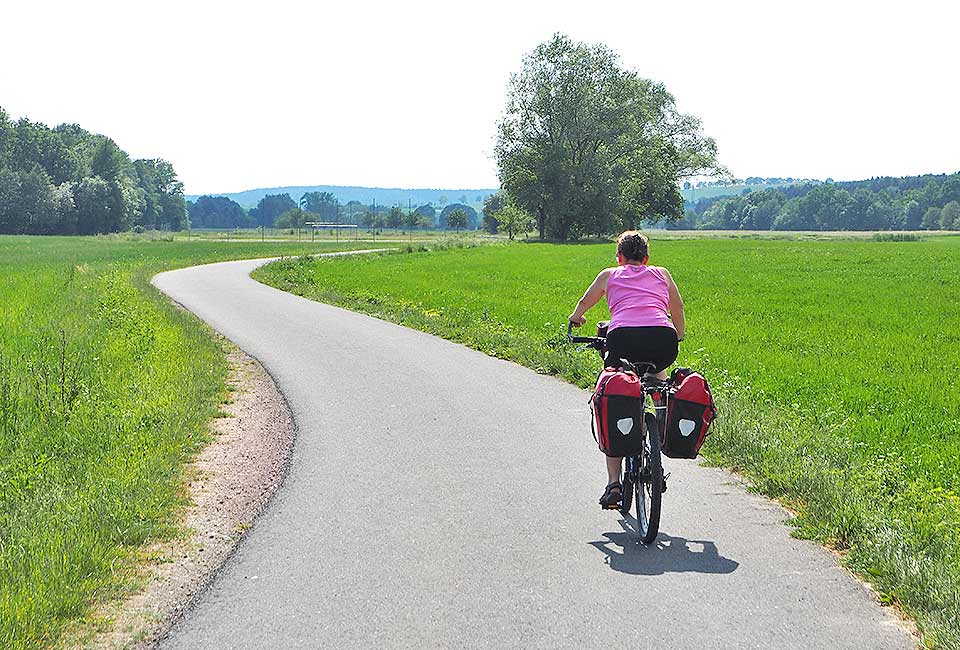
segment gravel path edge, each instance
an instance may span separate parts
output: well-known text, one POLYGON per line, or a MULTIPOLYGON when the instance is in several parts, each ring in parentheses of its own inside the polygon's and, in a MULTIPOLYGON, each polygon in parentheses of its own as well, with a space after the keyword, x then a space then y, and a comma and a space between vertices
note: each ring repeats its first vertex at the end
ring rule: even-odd
POLYGON ((68 647, 96 650, 153 649, 175 622, 187 612, 210 584, 286 478, 296 437, 297 427, 287 401, 263 366, 226 339, 217 335, 227 351, 230 366, 228 382, 233 392, 223 407, 224 416, 210 422, 213 439, 184 470, 186 497, 191 505, 185 510, 179 523, 184 531, 183 535, 151 544, 137 553, 144 560, 139 580, 144 588, 103 606, 92 616, 94 630, 80 631, 84 638, 68 643, 68 647))

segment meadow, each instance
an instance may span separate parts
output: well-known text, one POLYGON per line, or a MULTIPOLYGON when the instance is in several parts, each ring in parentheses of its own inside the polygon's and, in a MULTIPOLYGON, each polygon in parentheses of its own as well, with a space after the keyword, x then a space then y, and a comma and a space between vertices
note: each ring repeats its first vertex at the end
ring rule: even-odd
POLYGON ((149 285, 149 278, 161 270, 220 260, 309 253, 352 248, 358 244, 222 243, 211 241, 167 241, 154 237, 105 236, 101 237, 0 237, 0 648, 7 650, 47 647, 56 644, 66 626, 86 618, 97 601, 118 596, 136 584, 136 550, 146 541, 177 534, 177 513, 184 504, 181 473, 192 455, 209 439, 208 422, 219 414, 228 392, 224 347, 200 321, 176 308, 149 285))
MULTIPOLYGON (((913 241, 724 239, 653 239, 652 263, 669 267, 686 301, 688 330, 678 363, 702 370, 713 385, 722 415, 704 450, 709 461, 742 472, 757 490, 779 499, 797 513, 795 533, 837 549, 846 565, 873 584, 883 602, 900 606, 917 620, 927 648, 960 648, 960 243, 960 236, 913 241)), ((579 352, 565 342, 565 319, 597 271, 614 263, 614 244, 560 245, 524 243, 426 252, 410 245, 409 253, 339 260, 288 259, 259 269, 254 277, 279 288, 421 329, 589 388, 600 363, 592 352, 579 352)), ((588 314, 587 333, 607 314, 600 305, 588 314)), ((669 499, 663 527, 669 532, 669 499)))
MULTIPOLYGON (((170 234, 178 241, 265 241, 288 242, 338 242, 361 241, 371 242, 388 241, 408 242, 413 241, 429 241, 434 242, 451 238, 456 232, 443 230, 414 230, 383 228, 374 229, 362 227, 337 229, 311 228, 267 228, 262 231, 258 228, 208 229, 194 229, 170 234)), ((458 238, 477 240, 502 239, 503 237, 492 236, 482 231, 464 231, 457 234, 458 238)))

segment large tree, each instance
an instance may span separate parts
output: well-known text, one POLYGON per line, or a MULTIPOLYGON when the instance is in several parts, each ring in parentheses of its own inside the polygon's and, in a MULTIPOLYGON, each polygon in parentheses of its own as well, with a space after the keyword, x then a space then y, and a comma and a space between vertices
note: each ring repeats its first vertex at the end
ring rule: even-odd
POLYGON ((390 210, 385 220, 385 225, 390 228, 394 229, 398 229, 402 223, 404 214, 401 208, 394 206, 390 210))
POLYGON ((479 219, 475 210, 471 207, 465 204, 459 203, 453 203, 446 206, 440 213, 438 219, 438 224, 441 229, 447 229, 457 227, 448 221, 452 213, 457 210, 462 211, 466 216, 467 222, 461 226, 471 229, 476 229, 479 224, 479 219))
MULTIPOLYGON (((20 179, 19 174, 0 165, 0 233, 9 234, 18 234, 23 232, 25 225, 23 217, 20 211, 21 196, 20 179)), ((0 111, 0 136, 3 128, 2 120, 4 116, 0 111)), ((4 143, 2 137, 0 137, 0 148, 4 143)), ((0 149, 0 156, 4 153, 0 149)))
POLYGON ((950 201, 941 208, 940 221, 940 228, 944 230, 956 230, 960 229, 960 202, 956 201, 950 201))
POLYGON ((171 164, 163 159, 140 159, 133 162, 139 180, 139 184, 144 193, 144 208, 142 214, 136 221, 144 227, 177 231, 189 224, 186 215, 186 205, 183 195, 183 183, 178 180, 171 164))
POLYGON ((106 227, 108 232, 129 229, 143 213, 145 192, 137 186, 130 177, 132 166, 127 155, 110 138, 103 138, 94 153, 91 165, 93 174, 106 181, 110 189, 108 202, 106 227))
POLYGON ((932 230, 939 228, 942 209, 938 207, 929 207, 925 213, 921 224, 923 229, 932 230))
POLYGON ((294 207, 287 210, 275 218, 273 225, 278 228, 285 229, 291 229, 295 228, 299 229, 305 227, 306 222, 311 220, 316 216, 297 207, 294 207))
POLYGON ((432 204, 428 203, 417 207, 413 212, 423 219, 418 220, 419 227, 424 228, 433 228, 436 224, 436 210, 432 204), (429 225, 423 225, 429 222, 429 225))
POLYGON ((455 228, 459 234, 460 229, 467 227, 468 223, 467 213, 462 208, 455 208, 446 216, 446 228, 455 228))
POLYGON ((529 231, 532 221, 529 214, 520 208, 512 204, 512 202, 507 202, 495 213, 495 217, 501 229, 508 234, 509 239, 513 240, 515 235, 525 233, 529 231))
POLYGON ((320 216, 320 220, 331 221, 337 218, 337 200, 335 195, 329 192, 307 192, 301 196, 299 207, 305 211, 313 213, 320 216))
POLYGON ((298 207, 296 202, 292 199, 288 193, 282 193, 280 194, 266 194, 250 212, 250 217, 254 219, 255 224, 259 226, 267 226, 273 224, 278 217, 288 211, 298 207))
POLYGON ((521 71, 511 77, 505 113, 499 124, 495 151, 501 184, 521 207, 535 215, 541 238, 551 235, 562 240, 587 234, 608 233, 643 220, 677 219, 683 216, 683 203, 679 190, 679 180, 693 175, 723 173, 716 160, 716 143, 702 134, 699 119, 677 112, 674 99, 663 86, 621 67, 617 56, 605 46, 577 43, 559 33, 525 57, 521 71))
POLYGON ((105 180, 98 176, 86 176, 78 183, 75 194, 76 207, 78 214, 78 221, 77 230, 78 234, 91 234, 111 232, 110 225, 111 188, 105 180))
POLYGON ((488 196, 483 202, 482 213, 482 223, 485 230, 491 234, 497 234, 499 223, 497 219, 494 215, 505 206, 505 194, 502 190, 488 196))
POLYGON ((203 228, 216 228, 220 229, 249 227, 254 224, 241 206, 234 201, 224 196, 212 196, 206 195, 198 198, 196 202, 188 205, 190 222, 194 227, 203 228))

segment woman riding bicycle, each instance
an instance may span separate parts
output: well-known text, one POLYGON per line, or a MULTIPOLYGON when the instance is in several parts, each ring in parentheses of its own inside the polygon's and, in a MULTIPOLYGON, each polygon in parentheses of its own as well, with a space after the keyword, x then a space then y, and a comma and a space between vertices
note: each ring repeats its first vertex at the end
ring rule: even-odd
MULTIPOLYGON (((618 237, 616 258, 618 266, 602 270, 579 301, 569 320, 576 327, 582 326, 587 319, 583 315, 606 295, 611 317, 608 327, 606 342, 608 352, 605 361, 605 367, 618 366, 620 359, 653 363, 659 378, 666 379, 665 369, 675 361, 678 355, 678 342, 683 339, 685 328, 683 303, 675 282, 666 268, 647 265, 649 258, 647 237, 635 231, 626 231, 618 237)), ((621 475, 622 457, 606 457, 608 483, 599 503, 605 507, 613 506, 621 500, 622 492, 621 475)))

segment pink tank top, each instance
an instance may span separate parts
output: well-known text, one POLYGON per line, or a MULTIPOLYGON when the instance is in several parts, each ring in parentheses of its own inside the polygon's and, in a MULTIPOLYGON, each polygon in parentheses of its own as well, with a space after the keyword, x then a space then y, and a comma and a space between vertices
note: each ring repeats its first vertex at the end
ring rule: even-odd
POLYGON ((643 265, 623 265, 613 269, 608 278, 606 295, 611 317, 608 330, 625 327, 663 326, 676 329, 668 316, 669 294, 668 284, 660 268, 643 265))

